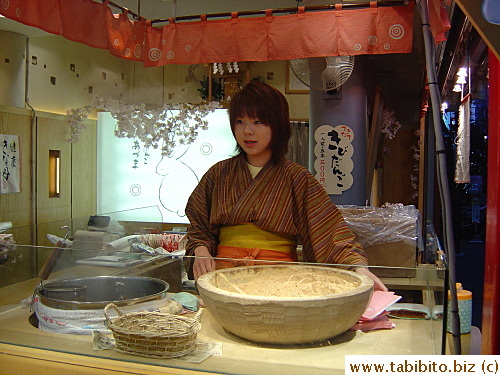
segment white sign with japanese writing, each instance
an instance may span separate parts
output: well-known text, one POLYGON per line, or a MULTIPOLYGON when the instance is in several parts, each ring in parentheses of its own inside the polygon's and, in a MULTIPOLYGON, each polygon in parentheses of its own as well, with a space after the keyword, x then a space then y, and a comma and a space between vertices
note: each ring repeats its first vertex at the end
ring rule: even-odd
POLYGON ((353 162, 352 158, 354 151, 352 143, 354 136, 353 130, 348 125, 339 125, 335 127, 328 125, 322 125, 315 130, 315 138, 316 144, 314 149, 315 157, 314 167, 316 172, 315 177, 325 189, 328 194, 337 195, 341 194, 352 186, 353 182, 352 169, 353 171, 353 162))
POLYGON ((21 167, 20 158, 20 151, 19 136, 15 135, 6 135, 0 134, 0 143, 2 150, 1 172, 0 187, 0 193, 15 193, 20 192, 20 171, 21 167))

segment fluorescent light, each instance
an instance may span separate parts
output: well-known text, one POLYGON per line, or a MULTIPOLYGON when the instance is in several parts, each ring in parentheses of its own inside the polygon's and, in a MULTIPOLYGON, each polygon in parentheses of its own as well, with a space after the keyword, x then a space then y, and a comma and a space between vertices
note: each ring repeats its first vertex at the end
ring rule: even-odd
POLYGON ((58 156, 55 161, 56 161, 55 174, 56 174, 55 187, 55 192, 58 196, 60 193, 60 157, 58 156))
POLYGON ((55 198, 60 197, 61 170, 61 154, 60 150, 49 150, 49 162, 48 166, 49 172, 49 198, 55 198))

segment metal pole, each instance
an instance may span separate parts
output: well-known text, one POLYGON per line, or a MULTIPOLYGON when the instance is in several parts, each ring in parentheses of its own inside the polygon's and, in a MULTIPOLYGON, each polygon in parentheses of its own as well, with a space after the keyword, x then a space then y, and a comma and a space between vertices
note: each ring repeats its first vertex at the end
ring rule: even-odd
POLYGON ((438 183, 441 199, 444 233, 444 240, 448 263, 449 272, 450 304, 450 310, 452 322, 452 332, 455 354, 461 354, 460 322, 458 312, 458 306, 456 284, 455 247, 453 235, 451 201, 448 182, 446 166, 446 159, 443 136, 441 125, 441 100, 438 88, 437 75, 435 70, 433 40, 430 29, 427 0, 418 0, 422 22, 423 36, 425 48, 426 65, 431 102, 432 114, 432 123, 435 134, 436 162, 438 183))

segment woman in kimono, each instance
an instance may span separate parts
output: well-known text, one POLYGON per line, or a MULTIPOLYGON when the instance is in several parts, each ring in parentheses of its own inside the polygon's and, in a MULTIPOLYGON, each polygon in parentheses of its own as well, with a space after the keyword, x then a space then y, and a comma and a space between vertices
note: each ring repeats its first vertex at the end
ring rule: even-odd
POLYGON ((365 253, 346 224, 339 210, 331 201, 325 190, 307 169, 285 158, 291 131, 288 102, 281 93, 269 85, 252 81, 235 94, 229 105, 230 126, 237 143, 237 155, 217 163, 209 169, 191 195, 186 206, 186 213, 191 224, 188 232, 187 255, 196 255, 193 265, 194 279, 207 272, 221 268, 257 264, 261 261, 297 261, 297 243, 301 242, 303 261, 344 265, 348 268, 372 278, 375 282, 375 289, 387 290, 382 282, 366 268, 367 260, 365 253))

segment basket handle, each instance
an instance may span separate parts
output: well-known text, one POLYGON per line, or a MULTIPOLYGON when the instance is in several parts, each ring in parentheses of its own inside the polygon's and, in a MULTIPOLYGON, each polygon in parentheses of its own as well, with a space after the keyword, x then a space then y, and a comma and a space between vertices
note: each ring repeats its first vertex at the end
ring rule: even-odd
POLYGON ((201 307, 193 318, 196 322, 201 323, 201 316, 203 312, 204 309, 202 308, 201 307))
POLYGON ((118 313, 118 317, 119 316, 125 315, 124 314, 115 304, 111 303, 107 305, 106 305, 104 309, 104 313, 106 320, 108 324, 111 324, 111 322, 110 318, 108 314, 108 311, 112 308, 118 313))

